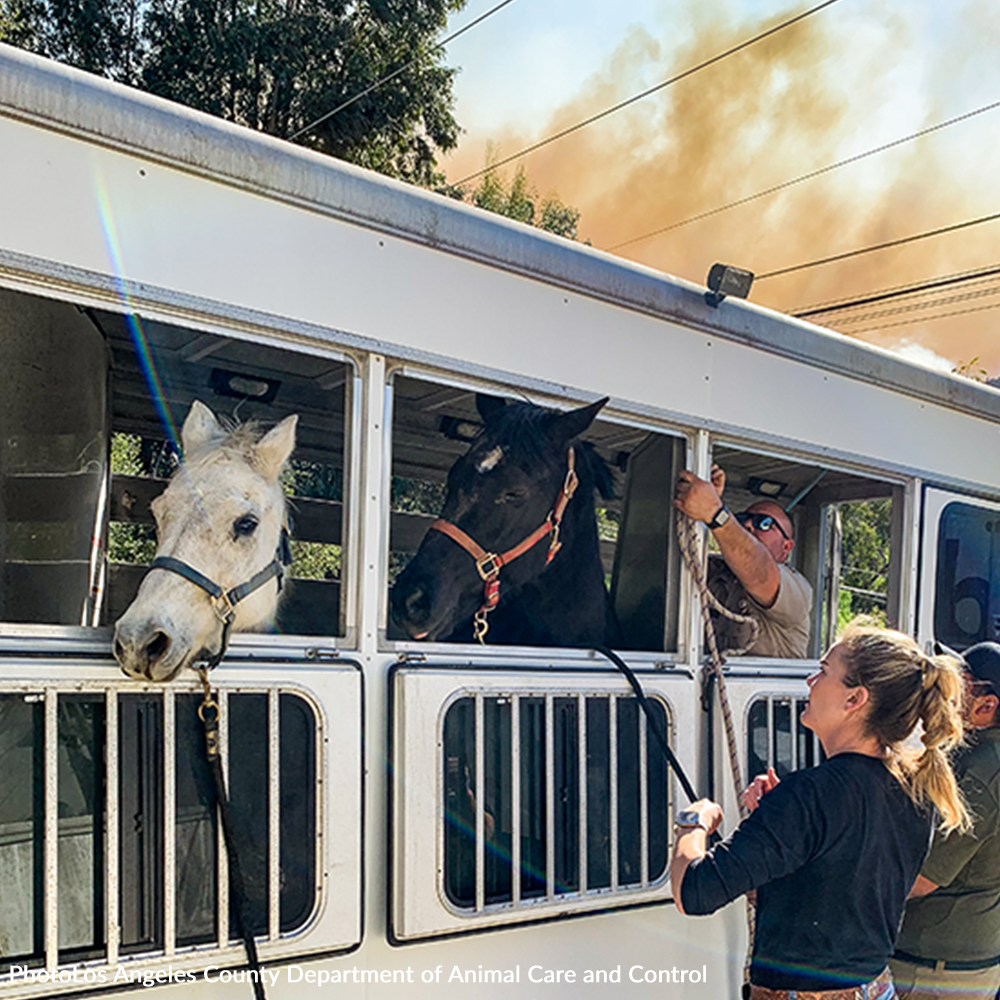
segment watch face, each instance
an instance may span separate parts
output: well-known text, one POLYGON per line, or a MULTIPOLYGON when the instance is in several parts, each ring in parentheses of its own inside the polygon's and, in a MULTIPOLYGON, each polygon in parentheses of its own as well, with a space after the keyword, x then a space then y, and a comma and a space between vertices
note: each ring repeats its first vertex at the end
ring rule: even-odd
POLYGON ((685 810, 677 813, 676 825, 683 827, 704 827, 699 813, 692 810, 685 810))
POLYGON ((726 524, 731 517, 731 513, 726 506, 722 506, 717 512, 708 525, 710 529, 714 530, 726 524))

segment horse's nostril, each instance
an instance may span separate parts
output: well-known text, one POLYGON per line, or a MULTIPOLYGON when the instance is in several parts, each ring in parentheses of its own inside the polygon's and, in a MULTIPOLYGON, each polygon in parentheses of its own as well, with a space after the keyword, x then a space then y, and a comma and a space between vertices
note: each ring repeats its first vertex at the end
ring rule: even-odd
POLYGON ((428 593, 421 586, 417 585, 405 597, 404 605, 407 617, 411 620, 418 620, 427 616, 430 610, 430 598, 428 593))
POLYGON ((147 644, 145 650, 146 658, 149 665, 152 666, 164 656, 170 645, 170 637, 161 631, 157 631, 147 644))
POLYGON ((115 657, 120 663, 124 662, 125 654, 124 646, 119 639, 115 638, 114 643, 114 653, 115 657))

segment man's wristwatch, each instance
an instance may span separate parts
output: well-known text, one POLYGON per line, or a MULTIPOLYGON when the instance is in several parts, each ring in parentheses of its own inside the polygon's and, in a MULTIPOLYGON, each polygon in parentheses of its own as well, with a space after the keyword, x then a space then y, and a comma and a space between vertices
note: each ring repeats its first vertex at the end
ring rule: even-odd
POLYGON ((707 524, 708 528, 713 531, 725 525, 730 519, 732 515, 727 506, 723 503, 713 517, 707 524))
POLYGON ((692 830, 698 828, 708 831, 708 825, 697 811, 693 810, 682 810, 676 815, 675 826, 678 830, 692 830))

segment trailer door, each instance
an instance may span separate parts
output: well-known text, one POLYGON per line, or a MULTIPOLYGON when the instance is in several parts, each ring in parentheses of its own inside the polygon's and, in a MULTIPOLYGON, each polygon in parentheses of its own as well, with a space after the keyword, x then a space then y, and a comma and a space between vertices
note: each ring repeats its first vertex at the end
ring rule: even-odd
POLYGON ((981 641, 1000 641, 1000 503, 927 487, 924 492, 918 607, 918 639, 923 643, 936 639, 959 651, 981 641))

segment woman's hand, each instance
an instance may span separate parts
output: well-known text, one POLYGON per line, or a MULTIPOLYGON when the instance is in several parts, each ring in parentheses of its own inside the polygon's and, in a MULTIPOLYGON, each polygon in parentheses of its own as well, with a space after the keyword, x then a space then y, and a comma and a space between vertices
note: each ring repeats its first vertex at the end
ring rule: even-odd
POLYGON ((769 767, 766 775, 757 775, 751 784, 745 791, 743 795, 743 801, 749 811, 753 812, 758 807, 760 799, 779 784, 780 780, 773 768, 769 767))
POLYGON ((674 852, 670 870, 673 897, 679 912, 684 913, 681 897, 681 888, 686 870, 691 862, 701 858, 705 855, 707 837, 716 831, 724 818, 720 804, 706 798, 692 803, 688 810, 697 813, 704 827, 679 828, 675 839, 674 852))
POLYGON ((706 798, 694 802, 689 809, 698 813, 703 823, 707 828, 707 837, 716 832, 722 822, 723 816, 723 809, 718 803, 706 798))

